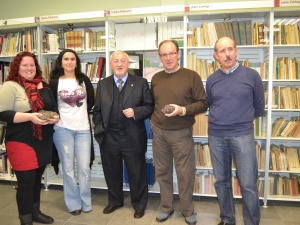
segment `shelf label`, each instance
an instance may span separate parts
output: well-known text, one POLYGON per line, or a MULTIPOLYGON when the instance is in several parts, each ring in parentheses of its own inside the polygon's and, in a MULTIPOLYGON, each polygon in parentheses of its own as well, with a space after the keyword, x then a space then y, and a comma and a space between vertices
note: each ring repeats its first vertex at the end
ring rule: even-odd
POLYGON ((263 1, 251 1, 231 2, 226 2, 222 3, 222 2, 217 3, 197 4, 193 4, 187 5, 185 6, 185 10, 186 12, 191 11, 205 11, 231 9, 239 9, 254 8, 258 8, 273 7, 274 5, 274 1, 272 0, 265 0, 263 1))
MULTIPOLYGON (((39 19, 40 22, 59 21, 60 20, 73 20, 82 19, 95 18, 99 18, 104 17, 104 11, 95 11, 91 12, 86 12, 76 13, 64 14, 54 15, 40 16, 39 19)), ((38 20, 38 17, 37 18, 38 20)))
POLYGON ((106 13, 107 16, 120 16, 127 15, 131 15, 133 14, 133 10, 131 9, 120 9, 116 10, 107 10, 106 13))
POLYGON ((274 7, 285 7, 296 6, 300 6, 300 0, 274 0, 274 7))
POLYGON ((47 16, 42 16, 38 17, 39 22, 43 22, 54 21, 60 20, 60 16, 58 15, 49 15, 47 16))
POLYGON ((106 16, 112 16, 112 17, 128 15, 134 15, 147 14, 145 15, 153 14, 171 12, 184 12, 184 5, 174 5, 170 6, 163 6, 149 7, 137 8, 125 9, 107 10, 106 12, 106 16))

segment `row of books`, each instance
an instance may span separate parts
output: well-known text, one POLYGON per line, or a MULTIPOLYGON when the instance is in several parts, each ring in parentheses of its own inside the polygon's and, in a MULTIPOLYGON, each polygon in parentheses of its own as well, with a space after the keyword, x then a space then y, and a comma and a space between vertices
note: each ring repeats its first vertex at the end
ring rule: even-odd
POLYGON ((149 119, 145 119, 144 121, 146 129, 147 137, 149 139, 153 139, 153 133, 151 127, 150 119, 148 118, 149 119))
POLYGON ((273 105, 278 109, 300 109, 300 88, 296 88, 295 86, 288 86, 284 87, 278 86, 274 86, 272 92, 272 105, 273 105))
MULTIPOLYGON (((268 178, 268 196, 299 196, 300 190, 300 176, 293 174, 289 174, 289 177, 281 176, 278 174, 271 174, 268 178)), ((208 173, 200 172, 196 173, 195 178, 194 189, 194 193, 199 194, 210 194, 214 195, 216 193, 214 185, 216 181, 214 176, 212 172, 208 171, 208 173)), ((232 192, 234 196, 241 196, 241 190, 239 181, 237 177, 232 176, 232 192)), ((263 197, 264 193, 265 177, 259 177, 257 181, 257 185, 259 194, 259 197, 263 197)))
POLYGON ((0 178, 1 176, 4 177, 9 177, 14 176, 14 171, 12 170, 10 162, 6 154, 2 154, 0 157, 0 178))
POLYGON ((194 187, 194 191, 192 192, 199 194, 216 194, 215 187, 214 188, 215 178, 212 172, 210 171, 207 172, 207 174, 202 171, 200 171, 196 173, 195 178, 194 187))
MULTIPOLYGON (((154 163, 152 158, 146 158, 146 169, 147 177, 148 187, 151 188, 154 184, 156 180, 155 179, 155 172, 154 163)), ((129 182, 128 171, 126 165, 126 164, 123 160, 123 171, 124 185, 128 187, 129 187, 129 182)))
POLYGON ((271 137, 288 137, 299 138, 300 136, 300 117, 291 117, 291 120, 287 120, 287 119, 283 117, 276 118, 272 125, 271 137))
MULTIPOLYGON (((81 70, 85 75, 89 77, 92 82, 98 82, 101 78, 105 78, 106 76, 106 58, 104 57, 99 56, 98 58, 97 56, 95 62, 82 62, 81 65, 81 70)), ((47 58, 44 61, 43 72, 44 72, 43 76, 47 83, 49 81, 50 77, 50 73, 53 68, 54 68, 55 64, 55 59, 47 58)))
POLYGON ((281 57, 277 58, 275 55, 273 58, 274 65, 273 72, 273 80, 299 80, 300 78, 300 61, 299 61, 295 58, 291 59, 288 57, 281 57))
POLYGON ((77 31, 72 30, 68 31, 64 28, 58 28, 55 34, 46 32, 43 36, 43 47, 42 49, 43 53, 49 53, 53 52, 56 53, 65 48, 72 49, 78 53, 85 52, 106 50, 105 31, 93 31, 88 28, 84 28, 83 30, 77 31))
POLYGON ((255 118, 253 122, 254 126, 254 136, 257 137, 266 137, 267 125, 267 117, 265 112, 264 114, 259 117, 255 118))
POLYGON ((27 51, 31 52, 35 54, 37 53, 37 29, 33 29, 26 31, 22 31, 14 33, 8 33, 0 35, 0 56, 13 56, 22 51, 27 51))
POLYGON ((264 37, 264 24, 256 22, 253 23, 250 19, 245 21, 220 22, 202 22, 201 27, 193 28, 189 28, 187 38, 187 46, 190 47, 213 46, 218 39, 222 37, 229 37, 235 40, 236 45, 261 45, 266 44, 264 37))
POLYGON ((279 171, 300 171, 300 147, 287 147, 289 146, 271 144, 270 149, 270 155, 269 168, 270 170, 279 171))
POLYGON ((5 137, 6 131, 6 123, 0 121, 0 150, 2 146, 4 146, 5 137))
POLYGON ((299 40, 300 34, 300 27, 297 22, 297 21, 293 23, 289 24, 284 24, 285 21, 279 20, 278 19, 274 25, 274 44, 276 45, 295 44, 300 44, 299 40))
MULTIPOLYGON (((157 23, 157 47, 161 41, 169 39, 183 39, 183 27, 184 29, 183 21, 167 21, 169 22, 165 22, 157 23)), ((180 43, 179 46, 181 46, 182 47, 180 43)))
MULTIPOLYGON (((208 143, 195 142, 194 146, 195 160, 195 165, 198 167, 212 168, 212 164, 210 150, 208 143)), ((263 170, 265 170, 266 150, 260 147, 258 143, 256 141, 256 156, 258 165, 258 169, 263 170)), ((234 169, 236 168, 236 164, 235 163, 234 158, 232 158, 232 169, 234 169)))
MULTIPOLYGON (((207 59, 202 59, 197 57, 196 53, 192 53, 187 55, 187 61, 188 63, 187 68, 196 71, 200 76, 202 80, 207 80, 208 77, 213 73, 220 68, 220 64, 218 60, 212 61, 210 64, 207 59)), ((249 68, 251 68, 257 71, 260 75, 262 79, 263 80, 268 79, 268 63, 266 62, 249 62, 249 60, 245 60, 243 61, 239 61, 240 64, 249 68)))
MULTIPOLYGON (((271 174, 268 178, 268 196, 299 196, 300 189, 300 177, 297 175, 293 174, 289 174, 289 177, 281 176, 278 174, 271 174)), ((259 196, 263 198, 264 192, 265 178, 263 177, 259 177, 258 181, 257 181, 259 196)))
MULTIPOLYGON (((203 114, 199 114, 195 115, 195 122, 193 126, 193 136, 208 136, 208 115, 205 113, 201 113, 203 114)), ((254 126, 254 133, 255 137, 266 137, 267 119, 266 114, 263 114, 262 116, 255 118, 253 122, 254 126)))

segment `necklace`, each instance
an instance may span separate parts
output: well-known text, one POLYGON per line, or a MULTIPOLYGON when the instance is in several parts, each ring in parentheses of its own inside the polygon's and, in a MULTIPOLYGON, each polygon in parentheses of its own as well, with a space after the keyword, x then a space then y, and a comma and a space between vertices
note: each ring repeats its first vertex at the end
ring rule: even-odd
POLYGON ((175 70, 169 71, 165 70, 166 73, 174 73, 180 69, 180 65, 177 65, 179 66, 174 69, 175 70))

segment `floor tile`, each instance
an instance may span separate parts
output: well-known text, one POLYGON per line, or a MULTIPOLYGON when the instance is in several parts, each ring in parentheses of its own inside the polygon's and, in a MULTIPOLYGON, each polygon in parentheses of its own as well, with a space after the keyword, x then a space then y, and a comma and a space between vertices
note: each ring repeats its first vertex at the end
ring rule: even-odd
MULTIPOLYGON (((121 208, 110 214, 103 214, 103 210, 108 204, 107 190, 96 189, 92 189, 92 202, 93 210, 89 213, 82 213, 78 216, 74 216, 69 213, 65 205, 63 195, 63 190, 62 186, 50 185, 48 191, 42 188, 41 193, 41 211, 47 215, 52 216, 55 221, 52 225, 182 225, 186 224, 182 215, 179 209, 180 205, 179 195, 174 195, 173 200, 174 213, 163 223, 156 222, 156 216, 160 207, 160 193, 149 193, 149 198, 144 217, 137 219, 133 219, 134 211, 131 205, 130 193, 127 191, 124 192, 124 207, 121 208)), ((261 221, 260 225, 300 225, 300 202, 276 201, 272 200, 267 202, 268 208, 261 207, 261 221)), ((16 186, 16 182, 9 182, 0 181, 0 193, 1 197, 0 206, 0 224, 19 225, 18 213, 16 201, 16 190, 12 187, 16 186)), ((197 225, 217 225, 220 221, 220 211, 218 201, 216 197, 198 196, 194 196, 193 199, 197 221, 197 225)), ((235 199, 236 219, 236 225, 243 225, 242 210, 242 199, 235 199)), ((34 223, 34 225, 38 225, 40 223, 34 223)), ((262 200, 260 205, 263 205, 262 200)))

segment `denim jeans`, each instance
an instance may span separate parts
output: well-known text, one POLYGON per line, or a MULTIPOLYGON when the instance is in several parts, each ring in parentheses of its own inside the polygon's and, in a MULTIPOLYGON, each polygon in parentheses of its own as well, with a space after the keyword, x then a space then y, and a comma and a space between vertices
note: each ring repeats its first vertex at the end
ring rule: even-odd
POLYGON ((83 130, 77 131, 59 127, 54 125, 55 132, 53 136, 54 142, 57 149, 62 167, 63 179, 64 199, 69 212, 76 210, 88 211, 92 210, 91 200, 91 196, 90 179, 91 173, 89 165, 90 161, 90 156, 91 138, 89 130, 83 130), (77 172, 77 176, 79 184, 78 187, 75 171, 75 162, 76 164, 77 172))
POLYGON ((214 175, 216 179, 215 186, 220 207, 220 216, 222 221, 231 224, 235 224, 235 215, 234 200, 232 190, 232 154, 236 163, 236 168, 241 190, 242 198, 242 204, 244 224, 247 225, 258 225, 260 221, 260 206, 257 186, 258 172, 254 136, 254 134, 237 137, 225 137, 209 136, 208 140, 211 154, 214 175))

